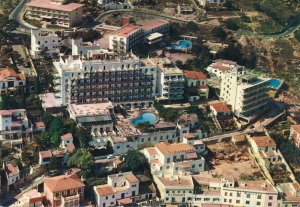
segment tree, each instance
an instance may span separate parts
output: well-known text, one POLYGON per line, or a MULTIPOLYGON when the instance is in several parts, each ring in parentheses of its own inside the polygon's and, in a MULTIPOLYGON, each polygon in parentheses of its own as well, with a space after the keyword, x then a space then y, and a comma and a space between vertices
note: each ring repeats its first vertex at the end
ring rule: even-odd
POLYGON ((228 29, 236 31, 239 29, 239 25, 237 24, 235 20, 231 19, 229 19, 225 21, 225 24, 228 29))
POLYGON ((226 32, 222 29, 224 28, 219 27, 215 27, 212 31, 212 34, 216 37, 222 39, 222 40, 226 38, 227 36, 226 32))
POLYGON ((64 134, 68 133, 72 133, 74 135, 76 132, 77 128, 77 124, 75 120, 70 118, 63 121, 63 126, 62 133, 64 134))
POLYGON ((106 149, 108 154, 112 154, 114 151, 112 145, 113 144, 109 141, 107 141, 106 145, 106 149))
POLYGON ((143 154, 137 150, 132 150, 134 151, 128 151, 126 155, 122 157, 123 159, 123 166, 121 167, 122 171, 131 171, 135 174, 145 173, 145 170, 149 170, 149 165, 147 159, 144 154, 143 154))
POLYGON ((153 130, 154 128, 153 124, 151 124, 151 123, 147 121, 145 122, 138 123, 136 127, 142 131, 145 132, 149 132, 153 130))
POLYGON ((79 149, 69 158, 68 162, 68 166, 72 167, 76 167, 81 169, 82 170, 82 174, 84 178, 87 178, 90 173, 92 172, 92 168, 95 162, 95 160, 91 153, 84 149, 79 149))
POLYGON ((89 127, 79 126, 77 130, 77 132, 76 136, 79 140, 80 144, 81 147, 87 149, 90 147, 90 144, 92 140, 91 129, 91 127, 89 127))

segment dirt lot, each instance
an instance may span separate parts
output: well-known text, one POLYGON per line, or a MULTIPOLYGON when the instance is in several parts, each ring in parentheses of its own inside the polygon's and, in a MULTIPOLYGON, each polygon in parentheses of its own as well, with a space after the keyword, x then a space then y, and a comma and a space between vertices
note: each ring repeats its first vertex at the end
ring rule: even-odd
POLYGON ((237 147, 230 142, 222 142, 217 144, 207 145, 207 147, 210 151, 206 159, 210 166, 209 174, 211 174, 216 177, 223 176, 228 178, 243 179, 257 180, 262 178, 260 173, 260 169, 256 165, 253 159, 247 150, 247 146, 241 146, 237 147))

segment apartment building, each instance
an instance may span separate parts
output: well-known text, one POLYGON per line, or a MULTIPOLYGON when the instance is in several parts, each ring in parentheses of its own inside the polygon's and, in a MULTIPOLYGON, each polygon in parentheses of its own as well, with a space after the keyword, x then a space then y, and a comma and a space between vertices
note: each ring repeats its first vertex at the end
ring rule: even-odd
POLYGON ((264 112, 268 109, 269 98, 268 91, 268 80, 270 79, 255 76, 251 74, 247 74, 242 68, 238 69, 235 69, 230 72, 224 74, 222 78, 221 87, 220 97, 226 104, 230 105, 234 114, 239 118, 247 122, 250 121, 258 115, 264 112))
POLYGON ((34 19, 41 21, 45 21, 55 25, 68 28, 73 26, 76 24, 80 23, 82 19, 83 11, 84 4, 74 3, 68 3, 66 4, 58 1, 52 0, 31 0, 30 2, 26 4, 27 8, 26 15, 27 18, 34 19))
POLYGON ((101 103, 111 101, 114 106, 121 104, 128 108, 141 106, 142 107, 151 106, 153 103, 155 94, 156 76, 156 68, 147 68, 140 60, 140 59, 131 53, 126 54, 122 56, 111 52, 105 51, 107 52, 102 52, 100 58, 89 60, 79 55, 65 56, 61 56, 59 62, 54 62, 54 66, 57 71, 56 76, 57 78, 55 82, 57 91, 56 95, 63 106, 74 104, 101 103))
POLYGON ((228 60, 217 60, 217 61, 209 65, 206 69, 212 76, 215 76, 221 78, 227 73, 232 71, 233 69, 237 69, 244 68, 244 67, 237 64, 236 62, 228 60))
POLYGON ((62 42, 61 37, 58 36, 58 35, 51 31, 48 31, 34 30, 32 28, 31 33, 31 45, 30 52, 33 58, 38 58, 40 57, 40 53, 43 51, 48 54, 51 55, 60 53, 60 49, 62 45, 62 42))
POLYGON ((142 25, 132 24, 134 23, 123 24, 122 28, 119 29, 113 33, 109 37, 109 49, 110 49, 116 52, 127 52, 137 47, 141 42, 145 41, 150 44, 153 44, 169 37, 169 22, 161 19, 151 20, 146 22, 142 25))
POLYGON ((75 169, 71 169, 71 171, 67 172, 67 174, 54 177, 45 178, 44 183, 44 195, 47 200, 48 204, 54 207, 65 206, 70 206, 79 207, 80 205, 80 200, 81 202, 84 198, 84 189, 85 185, 77 174, 80 170, 75 169))
POLYGON ((90 42, 83 42, 82 38, 78 38, 76 39, 72 39, 72 55, 78 55, 83 56, 89 59, 94 57, 95 56, 99 53, 101 52, 100 45, 96 43, 90 42))
POLYGON ((211 204, 228 205, 236 206, 253 207, 269 207, 278 206, 278 192, 274 186, 267 181, 238 181, 231 179, 221 178, 214 178, 209 175, 205 175, 194 175, 193 177, 195 188, 194 205, 211 204))
POLYGON ((200 72, 190 71, 184 70, 183 73, 184 73, 185 83, 185 93, 191 103, 192 102, 207 99, 209 94, 209 88, 207 84, 207 77, 204 73, 200 72))
POLYGON ((184 98, 184 83, 183 72, 177 67, 167 58, 153 58, 151 59, 149 58, 144 62, 148 65, 152 65, 152 67, 156 67, 157 69, 157 82, 156 89, 157 99, 160 100, 170 101, 181 100, 184 98))
POLYGON ((290 131, 290 137, 289 137, 294 145, 298 148, 300 148, 300 125, 292 125, 290 131))
POLYGON ((23 72, 19 73, 16 73, 16 71, 12 69, 4 68, 2 69, 0 69, 0 91, 1 93, 5 92, 9 90, 13 90, 17 88, 18 87, 22 87, 26 85, 26 81, 25 76, 23 72))
POLYGON ((28 120, 25 109, 13 109, 11 110, 0 110, 0 139, 5 143, 12 147, 20 147, 22 146, 24 141, 26 141, 31 138, 32 134, 32 128, 30 120, 28 120))
POLYGON ((175 143, 171 144, 163 142, 157 143, 155 147, 145 148, 143 152, 150 163, 151 173, 159 177, 184 176, 189 175, 192 173, 198 173, 204 171, 205 165, 205 159, 198 155, 194 147, 190 145, 183 143, 175 143))
POLYGON ((151 192, 146 193, 142 193, 140 189, 140 182, 136 176, 131 172, 123 172, 123 173, 108 175, 107 180, 107 184, 102 185, 94 186, 94 191, 96 203, 97 206, 102 207, 114 206, 133 205, 137 202, 147 199, 148 200, 154 198, 154 194, 151 192))

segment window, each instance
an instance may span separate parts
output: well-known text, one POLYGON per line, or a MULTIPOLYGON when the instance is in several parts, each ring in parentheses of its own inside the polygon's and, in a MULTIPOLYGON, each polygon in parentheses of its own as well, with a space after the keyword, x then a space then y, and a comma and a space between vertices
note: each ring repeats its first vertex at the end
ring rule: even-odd
POLYGON ((167 193, 169 193, 168 189, 166 192, 167 193))
POLYGON ((192 165, 192 168, 195 168, 195 165, 192 165))
POLYGON ((170 163, 170 158, 167 158, 167 163, 170 163))
POLYGON ((261 199, 261 195, 260 193, 257 197, 257 199, 261 199))
POLYGON ((269 196, 269 200, 272 200, 273 198, 273 196, 269 196))
POLYGON ((225 196, 227 196, 227 192, 225 192, 225 196))
POLYGON ((257 202, 257 205, 261 205, 261 202, 257 202))
POLYGON ((272 206, 272 203, 270 202, 269 201, 268 206, 272 206))
POLYGON ((199 167, 202 167, 202 164, 199 164, 199 167))
POLYGON ((227 202, 227 199, 224 199, 224 202, 227 202))
POLYGON ((250 201, 246 201, 246 204, 250 204, 250 201))
POLYGON ((106 201, 108 198, 108 196, 106 196, 106 201))
POLYGON ((236 203, 239 204, 240 202, 240 200, 236 200, 236 203))
POLYGON ((237 192, 237 197, 241 197, 241 192, 237 192))
POLYGON ((246 194, 248 195, 245 197, 250 198, 250 194, 246 194))
POLYGON ((231 196, 232 196, 232 193, 228 194, 231 196))

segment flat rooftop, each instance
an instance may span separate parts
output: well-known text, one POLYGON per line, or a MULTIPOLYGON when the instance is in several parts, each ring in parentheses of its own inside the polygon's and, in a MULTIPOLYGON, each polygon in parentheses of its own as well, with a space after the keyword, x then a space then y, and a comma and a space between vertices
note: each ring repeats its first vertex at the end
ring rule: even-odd
POLYGON ((52 108, 61 107, 61 105, 60 101, 56 98, 54 93, 47 93, 39 95, 40 99, 42 100, 42 104, 43 108, 52 108))
POLYGON ((176 66, 172 63, 172 61, 167 58, 152 58, 148 61, 153 62, 151 63, 155 65, 166 75, 170 75, 175 74, 173 75, 179 74, 183 74, 183 71, 181 70, 176 66))
POLYGON ((128 24, 124 26, 118 30, 111 34, 114 36, 128 37, 129 36, 140 30, 141 30, 141 26, 140 25, 128 24))
POLYGON ((99 115, 105 115, 110 112, 108 110, 113 108, 113 106, 111 102, 107 102, 105 103, 100 103, 82 104, 71 104, 69 108, 76 116, 82 116, 99 115))
POLYGON ((71 12, 80 8, 84 6, 84 4, 75 3, 65 4, 60 4, 54 3, 49 0, 32 0, 30 3, 26 4, 27 6, 32 7, 40 8, 45 9, 61 11, 71 12))
POLYGON ((146 31, 159 27, 161 27, 161 26, 169 24, 169 22, 161 19, 157 19, 148 21, 147 22, 143 24, 142 29, 146 31))

